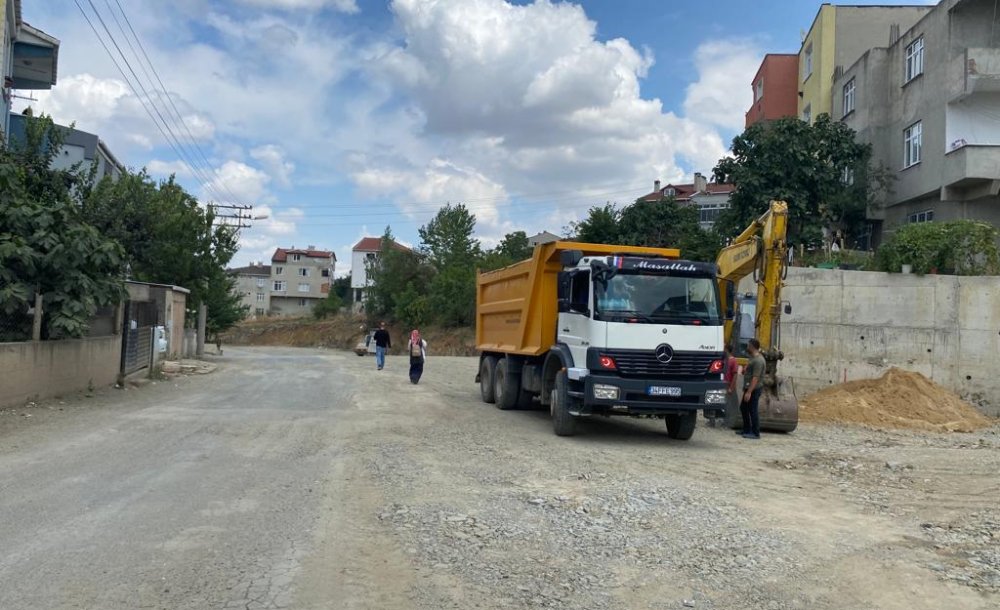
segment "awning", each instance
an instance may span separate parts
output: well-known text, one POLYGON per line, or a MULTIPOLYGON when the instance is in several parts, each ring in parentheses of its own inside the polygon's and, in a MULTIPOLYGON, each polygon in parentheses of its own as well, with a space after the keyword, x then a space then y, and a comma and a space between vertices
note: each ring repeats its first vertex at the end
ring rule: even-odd
POLYGON ((12 53, 13 57, 13 88, 25 90, 50 89, 56 83, 57 75, 59 40, 28 24, 22 22, 13 45, 12 53))

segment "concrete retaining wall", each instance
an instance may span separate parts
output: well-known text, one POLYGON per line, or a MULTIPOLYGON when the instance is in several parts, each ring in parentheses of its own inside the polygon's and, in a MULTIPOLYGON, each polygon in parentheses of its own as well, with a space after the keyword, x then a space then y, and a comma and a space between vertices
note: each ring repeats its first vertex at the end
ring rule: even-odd
POLYGON ((781 367, 782 374, 794 378, 798 396, 846 380, 878 377, 891 365, 919 372, 965 397, 991 415, 1000 417, 1000 277, 923 276, 850 271, 790 268, 783 296, 793 307, 792 314, 781 316, 782 348, 787 356, 781 367))
POLYGON ((116 382, 119 373, 121 360, 121 335, 70 340, 12 343, 0 343, 0 406, 19 404, 37 397, 42 398, 57 396, 87 389, 90 384, 96 387, 107 386, 116 382))

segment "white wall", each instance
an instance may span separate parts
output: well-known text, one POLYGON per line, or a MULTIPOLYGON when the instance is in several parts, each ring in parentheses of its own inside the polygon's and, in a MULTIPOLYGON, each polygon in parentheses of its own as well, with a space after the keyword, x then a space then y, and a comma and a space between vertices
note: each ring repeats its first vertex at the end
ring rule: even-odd
POLYGON ((368 252, 353 251, 351 263, 351 288, 363 288, 368 286, 368 280, 366 263, 368 252))

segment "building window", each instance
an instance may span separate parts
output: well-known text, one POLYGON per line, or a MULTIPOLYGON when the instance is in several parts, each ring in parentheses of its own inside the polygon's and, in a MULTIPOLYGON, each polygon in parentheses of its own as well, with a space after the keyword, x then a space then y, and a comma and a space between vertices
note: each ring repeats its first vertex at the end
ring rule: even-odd
POLYGON ((854 169, 849 167, 845 167, 842 171, 841 178, 842 183, 846 186, 853 186, 855 179, 855 174, 854 169))
POLYGON ((920 163, 921 159, 922 129, 922 123, 918 121, 904 130, 904 169, 920 163))
POLYGON ((674 197, 676 196, 676 192, 674 188, 672 187, 667 187, 669 188, 665 188, 663 192, 663 196, 668 197, 674 197))
POLYGON ((265 301, 265 293, 261 292, 257 292, 259 293, 256 293, 256 301, 260 303, 265 301))
POLYGON ((297 262, 301 260, 301 255, 299 254, 293 254, 292 257, 293 262, 297 262))
POLYGON ((812 115, 811 112, 811 103, 806 105, 802 113, 802 121, 807 122, 805 123, 811 124, 812 115))
POLYGON ((274 273, 275 275, 279 275, 283 274, 283 267, 279 266, 274 267, 274 273))
POLYGON ((284 292, 286 289, 286 281, 274 281, 273 286, 273 290, 277 292, 284 292))
POLYGON ((843 116, 846 116, 855 110, 855 78, 851 78, 843 87, 843 116))
POLYGON ((300 268, 298 271, 298 275, 302 277, 308 277, 309 275, 309 269, 307 268, 300 268))
POLYGON ((757 101, 761 100, 764 94, 763 81, 762 79, 756 83, 755 90, 755 100, 757 101))
POLYGON ((806 48, 804 52, 803 73, 803 81, 809 78, 812 73, 813 64, 812 66, 813 58, 812 59, 813 48, 811 42, 806 48))
POLYGON ((308 283, 299 283, 298 286, 298 292, 302 293, 306 293, 310 292, 310 284, 308 283))
POLYGON ((263 278, 257 278, 256 283, 257 287, 262 289, 265 285, 265 279, 263 278))
POLYGON ((922 212, 916 213, 909 215, 909 222, 912 223, 931 222, 934 218, 934 210, 928 210, 922 212))
POLYGON ((722 212, 730 207, 729 204, 710 204, 699 207, 699 219, 701 223, 710 224, 714 224, 718 219, 722 212))
POLYGON ((330 275, 330 270, 328 269, 322 269, 321 272, 321 276, 324 277, 329 277, 330 275))
POLYGON ((298 303, 299 305, 299 307, 306 307, 308 302, 307 299, 303 298, 300 298, 298 303))
POLYGON ((258 316, 262 316, 265 314, 265 310, 262 308, 256 308, 255 310, 255 314, 258 316))
POLYGON ((924 59, 924 40, 922 36, 906 47, 905 70, 905 76, 904 83, 909 81, 923 73, 924 59))

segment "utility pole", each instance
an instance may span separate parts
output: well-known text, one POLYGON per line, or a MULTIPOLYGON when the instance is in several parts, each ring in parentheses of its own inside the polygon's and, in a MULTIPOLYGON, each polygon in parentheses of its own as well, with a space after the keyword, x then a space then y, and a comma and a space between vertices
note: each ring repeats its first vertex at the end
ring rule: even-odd
POLYGON ((239 205, 237 204, 221 204, 209 203, 208 208, 212 210, 214 214, 214 226, 224 226, 235 227, 237 231, 244 228, 252 228, 251 222, 254 218, 252 212, 252 206, 248 204, 239 205), (219 210, 226 210, 228 213, 220 215, 219 210))

